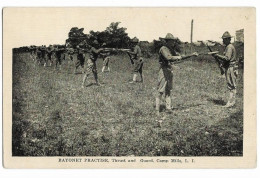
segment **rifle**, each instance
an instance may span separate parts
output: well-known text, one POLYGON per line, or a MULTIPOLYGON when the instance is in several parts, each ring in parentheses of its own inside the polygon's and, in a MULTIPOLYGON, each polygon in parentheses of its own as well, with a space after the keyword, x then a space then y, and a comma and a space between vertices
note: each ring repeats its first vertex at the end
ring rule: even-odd
POLYGON ((211 51, 213 52, 200 53, 197 55, 212 55, 220 53, 217 51, 211 51))
POLYGON ((103 48, 103 51, 107 52, 116 51, 126 52, 131 51, 130 49, 126 49, 114 48, 103 48))
POLYGON ((134 64, 134 62, 130 53, 129 54, 128 52, 132 51, 130 50, 132 49, 126 49, 120 48, 122 49, 118 48, 103 48, 104 53, 105 52, 118 51, 116 52, 120 51, 123 52, 127 52, 128 56, 129 56, 131 63, 132 64, 134 64))
POLYGON ((128 55, 131 63, 133 66, 134 62, 133 59, 130 53, 127 52, 128 55))
POLYGON ((183 55, 181 59, 178 59, 169 63, 174 64, 180 63, 187 59, 191 57, 199 55, 196 53, 192 53, 192 54, 184 56, 183 55))
MULTIPOLYGON (((218 64, 218 65, 222 76, 225 72, 223 65, 223 61, 219 58, 216 56, 215 57, 213 53, 212 55, 215 59, 218 64)), ((207 45, 206 45, 208 48, 211 53, 212 51, 212 49, 207 45)))

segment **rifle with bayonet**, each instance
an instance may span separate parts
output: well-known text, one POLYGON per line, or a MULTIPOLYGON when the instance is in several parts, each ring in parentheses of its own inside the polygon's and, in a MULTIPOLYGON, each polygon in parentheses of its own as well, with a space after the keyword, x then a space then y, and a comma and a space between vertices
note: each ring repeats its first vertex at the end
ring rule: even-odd
POLYGON ((129 49, 115 48, 103 48, 103 51, 106 52, 116 51, 119 52, 117 51, 124 52, 132 51, 129 49))
POLYGON ((126 52, 128 55, 130 59, 131 64, 134 64, 133 58, 132 57, 130 53, 128 53, 132 50, 131 49, 127 49, 117 48, 103 48, 103 52, 109 52, 113 51, 120 52, 118 51, 122 52, 126 52))
POLYGON ((193 53, 189 55, 183 56, 182 55, 180 59, 177 59, 169 63, 174 64, 175 64, 183 62, 185 60, 190 58, 191 57, 200 55, 196 52, 193 53))

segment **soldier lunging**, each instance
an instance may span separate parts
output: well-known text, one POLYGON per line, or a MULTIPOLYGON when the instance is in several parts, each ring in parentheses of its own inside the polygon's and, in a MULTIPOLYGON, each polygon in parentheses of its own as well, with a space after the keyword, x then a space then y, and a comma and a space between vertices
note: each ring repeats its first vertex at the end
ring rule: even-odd
POLYGON ((166 110, 172 110, 171 99, 171 92, 172 88, 173 76, 171 62, 179 61, 183 59, 185 59, 192 56, 196 56, 199 54, 195 53, 191 54, 193 55, 183 56, 179 56, 174 50, 174 41, 175 39, 172 34, 168 33, 164 39, 164 45, 160 48, 159 53, 159 66, 158 83, 157 88, 156 103, 156 107, 157 113, 159 116, 160 110, 160 104, 163 93, 165 96, 166 106, 166 110))
POLYGON ((139 73, 141 78, 141 82, 143 82, 143 76, 142 72, 143 68, 143 60, 141 56, 142 55, 140 46, 138 44, 139 41, 138 38, 134 37, 131 42, 132 42, 133 46, 133 51, 127 51, 128 54, 132 64, 133 64, 134 68, 133 71, 134 75, 133 76, 133 80, 129 83, 133 83, 137 82, 137 74, 139 73))
POLYGON ((93 73, 96 84, 100 86, 101 85, 98 81, 98 76, 97 72, 96 61, 98 57, 98 55, 104 50, 101 48, 99 48, 99 44, 97 40, 96 39, 93 43, 93 47, 90 49, 89 54, 90 57, 89 58, 87 61, 87 66, 85 74, 83 78, 82 87, 83 89, 85 85, 85 82, 88 76, 92 73, 93 73))

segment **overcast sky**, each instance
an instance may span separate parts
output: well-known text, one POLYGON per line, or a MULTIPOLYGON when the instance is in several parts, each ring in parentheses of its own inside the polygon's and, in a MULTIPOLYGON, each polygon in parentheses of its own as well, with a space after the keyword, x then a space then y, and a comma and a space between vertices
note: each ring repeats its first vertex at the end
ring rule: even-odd
POLYGON ((12 32, 10 38, 15 39, 15 47, 30 45, 64 44, 66 39, 68 38, 68 33, 71 27, 75 27, 84 28, 84 33, 89 33, 90 30, 99 31, 103 31, 112 22, 121 22, 120 27, 127 27, 127 32, 131 38, 135 36, 142 40, 151 41, 160 37, 164 37, 167 33, 171 33, 176 37, 183 41, 190 41, 190 36, 191 20, 194 19, 193 41, 202 40, 215 40, 220 41, 220 38, 225 31, 229 31, 231 35, 235 35, 235 31, 241 29, 245 28, 247 21, 250 17, 247 9, 243 8, 24 8, 16 9, 14 8, 4 9, 4 29, 12 32))

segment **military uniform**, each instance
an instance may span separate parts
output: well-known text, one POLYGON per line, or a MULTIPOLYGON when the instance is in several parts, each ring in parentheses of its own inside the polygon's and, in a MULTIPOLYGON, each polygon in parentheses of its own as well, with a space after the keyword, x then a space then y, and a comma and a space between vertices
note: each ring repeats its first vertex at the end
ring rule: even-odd
POLYGON ((80 66, 82 67, 82 70, 84 68, 85 58, 83 49, 78 49, 77 58, 76 62, 75 63, 75 69, 74 73, 76 73, 76 69, 80 66))
POLYGON ((132 39, 132 43, 136 43, 135 44, 133 51, 134 52, 128 52, 130 59, 133 63, 133 74, 134 72, 133 81, 130 83, 136 82, 137 80, 137 73, 139 73, 141 78, 141 82, 143 82, 143 77, 142 73, 143 65, 143 60, 141 56, 142 56, 141 48, 140 47, 137 43, 139 42, 139 41, 136 37, 132 39))
MULTIPOLYGON (((100 83, 98 81, 97 69, 96 65, 96 61, 98 57, 98 56, 102 50, 103 49, 98 49, 95 47, 91 47, 90 51, 89 52, 89 59, 87 61, 87 66, 85 72, 84 78, 83 79, 82 88, 84 88, 85 81, 88 76, 92 73, 93 73, 96 84, 100 85, 100 83)), ((98 43, 95 39, 94 44, 97 45, 98 45, 98 43)))
POLYGON ((42 54, 40 49, 41 48, 37 47, 36 52, 36 61, 39 65, 41 62, 42 54))
POLYGON ((67 48, 67 58, 69 58, 72 62, 73 60, 74 49, 72 48, 67 48))
POLYGON ((55 66, 57 69, 58 64, 61 65, 61 60, 64 59, 64 55, 63 52, 64 54, 64 49, 56 49, 55 52, 55 66))
POLYGON ((223 42, 226 46, 225 50, 223 55, 215 55, 215 57, 220 58, 224 63, 223 67, 225 68, 225 75, 227 83, 227 87, 230 92, 230 95, 227 104, 223 107, 231 107, 235 105, 236 92, 237 85, 238 67, 238 62, 236 54, 236 50, 234 46, 230 43, 231 39, 231 36, 229 32, 225 32, 222 37, 223 41, 223 42))
POLYGON ((223 67, 225 67, 225 73, 227 82, 227 86, 229 90, 233 90, 236 89, 237 78, 238 72, 238 63, 236 55, 236 50, 232 44, 228 44, 230 45, 226 46, 224 53, 224 55, 227 61, 228 65, 223 67))
POLYGON ((35 61, 37 56, 36 52, 36 48, 32 47, 30 51, 30 58, 34 61, 35 61))
MULTIPOLYGON (((163 95, 165 95, 166 107, 167 111, 172 109, 171 102, 171 92, 173 85, 173 75, 172 70, 173 70, 172 66, 170 62, 175 62, 173 61, 184 59, 193 56, 197 56, 197 52, 195 55, 195 53, 191 55, 182 57, 178 55, 177 54, 177 53, 172 54, 169 48, 165 45, 160 48, 159 53, 159 66, 158 81, 157 86, 156 105, 156 109, 159 115, 160 109, 160 102, 163 95)), ((176 40, 175 39, 172 34, 168 33, 164 39, 168 45, 167 41, 174 40, 176 40)))
POLYGON ((89 60, 88 58, 87 63, 86 74, 88 74, 88 75, 92 73, 95 75, 93 76, 97 76, 96 60, 97 60, 99 54, 99 50, 94 47, 93 46, 90 50, 89 60))
POLYGON ((167 109, 171 109, 171 97, 170 97, 173 84, 173 77, 172 68, 169 60, 173 57, 171 57, 172 55, 170 51, 166 46, 162 46, 159 51, 159 71, 158 75, 157 92, 157 108, 156 108, 159 112, 160 103, 159 105, 162 96, 163 94, 165 95, 166 107, 167 109))
POLYGON ((46 66, 47 62, 47 53, 45 45, 44 47, 43 45, 40 49, 41 53, 41 59, 42 59, 44 63, 44 68, 46 66))
POLYGON ((173 79, 172 68, 168 60, 171 58, 171 53, 169 49, 165 46, 162 46, 159 51, 159 67, 158 82, 157 89, 159 93, 163 93, 167 95, 170 95, 170 92, 172 88, 172 81, 173 79))
POLYGON ((134 52, 133 50, 134 53, 133 58, 132 58, 134 62, 134 65, 133 72, 137 73, 139 73, 137 72, 142 73, 143 61, 142 57, 141 59, 142 52, 141 54, 141 49, 137 44, 134 48, 134 52))
POLYGON ((99 54, 102 56, 103 60, 103 65, 102 72, 106 71, 105 70, 105 68, 109 69, 107 70, 110 71, 110 69, 108 65, 109 65, 110 57, 110 52, 103 52, 99 54))

